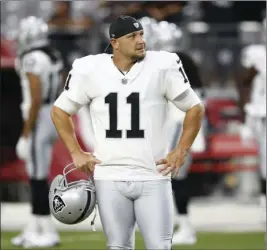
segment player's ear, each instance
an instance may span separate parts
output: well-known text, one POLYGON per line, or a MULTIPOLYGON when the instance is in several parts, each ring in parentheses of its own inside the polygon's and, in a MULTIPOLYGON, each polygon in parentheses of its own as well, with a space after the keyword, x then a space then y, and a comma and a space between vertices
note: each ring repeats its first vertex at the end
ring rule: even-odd
POLYGON ((113 48, 113 49, 117 50, 119 45, 119 44, 117 39, 111 39, 110 42, 113 48))

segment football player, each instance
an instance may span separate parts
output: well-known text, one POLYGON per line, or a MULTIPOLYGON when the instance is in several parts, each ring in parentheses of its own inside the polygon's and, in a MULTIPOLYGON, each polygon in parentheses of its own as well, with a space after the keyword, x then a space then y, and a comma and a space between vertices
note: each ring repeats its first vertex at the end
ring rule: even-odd
MULTIPOLYGON (((199 68, 198 66, 186 51, 187 38, 181 29, 175 24, 164 21, 162 22, 157 22, 154 18, 145 17, 139 20, 144 27, 147 44, 152 50, 164 50, 170 52, 176 53, 182 61, 183 67, 187 76, 190 80, 191 86, 198 95, 204 100, 204 87, 199 72, 199 68)), ((174 199, 178 213, 174 221, 177 226, 179 225, 179 230, 173 233, 172 245, 183 244, 194 244, 197 240, 196 234, 193 226, 190 221, 188 208, 190 201, 190 189, 189 185, 188 174, 192 161, 192 156, 190 151, 186 156, 185 164, 179 172, 178 176, 174 176, 172 179, 172 186, 174 194, 174 199)), ((167 153, 172 151, 176 146, 182 131, 182 127, 185 114, 179 110, 171 103, 169 103, 169 116, 168 114, 169 123, 168 130, 169 132, 167 148, 166 147, 167 153)), ((205 150, 204 127, 204 120, 202 126, 191 148, 191 151, 196 152, 201 152, 205 150)))
POLYGON ((50 111, 53 103, 60 93, 62 87, 61 74, 63 66, 60 54, 55 50, 50 47, 48 40, 48 28, 46 23, 40 19, 32 16, 21 20, 18 32, 17 43, 17 49, 16 68, 21 80, 22 92, 23 100, 21 106, 24 122, 23 130, 16 146, 16 152, 18 157, 25 161, 26 168, 29 178, 31 193, 31 200, 32 216, 31 220, 20 235, 12 239, 12 244, 16 246, 33 247, 52 247, 60 242, 59 236, 51 220, 48 196, 49 189, 48 178, 52 154, 52 150, 53 142, 57 139, 57 134, 50 117, 50 111))
POLYGON ((186 156, 200 128, 204 111, 204 107, 199 98, 191 88, 180 59, 176 54, 165 52, 146 51, 143 28, 140 22, 130 16, 120 16, 110 26, 109 32, 113 55, 105 54, 92 55, 75 60, 65 85, 65 90, 56 101, 51 112, 51 117, 60 136, 70 153, 75 165, 91 172, 94 176, 98 206, 101 220, 107 240, 108 249, 134 249, 134 243, 135 223, 137 223, 143 237, 147 249, 171 249, 171 243, 173 231, 173 206, 171 180, 171 174, 176 175, 183 164, 186 156), (76 138, 71 118, 81 107, 89 103, 95 142, 92 153, 83 152, 76 138), (186 112, 181 138, 175 149, 167 155, 164 154, 167 134, 165 123, 166 119, 168 101, 172 101, 176 107, 186 112))
POLYGON ((247 143, 255 136, 257 142, 259 146, 261 181, 261 189, 260 202, 263 209, 263 219, 266 220, 266 42, 266 18, 263 22, 264 29, 263 36, 263 42, 258 44, 253 44, 243 48, 241 56, 241 64, 243 67, 243 73, 240 88, 244 88, 241 92, 241 101, 244 105, 245 117, 244 125, 241 130, 241 136, 244 142, 247 143), (247 98, 247 90, 249 90, 249 98, 247 98))

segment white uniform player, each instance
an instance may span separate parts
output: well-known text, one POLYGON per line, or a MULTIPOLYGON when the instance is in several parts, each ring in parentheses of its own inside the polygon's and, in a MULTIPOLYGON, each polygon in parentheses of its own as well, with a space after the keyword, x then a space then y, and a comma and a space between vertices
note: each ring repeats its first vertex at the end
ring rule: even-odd
POLYGON ((17 246, 32 247, 48 247, 53 246, 59 243, 59 236, 54 227, 51 220, 48 197, 49 188, 48 183, 49 170, 51 162, 53 142, 57 139, 57 134, 50 117, 51 106, 60 93, 62 88, 61 73, 63 66, 61 58, 57 51, 51 48, 46 38, 47 26, 43 21, 34 17, 29 17, 21 21, 18 40, 18 56, 16 60, 15 66, 21 80, 22 94, 22 100, 21 107, 24 123, 23 130, 16 147, 16 152, 19 158, 25 161, 26 168, 30 183, 31 193, 31 197, 32 219, 20 235, 12 239, 12 244, 17 246))
POLYGON ((24 121, 29 117, 29 111, 31 103, 31 96, 28 78, 27 79, 26 73, 30 72, 31 73, 40 76, 41 85, 42 89, 41 91, 42 95, 42 100, 44 104, 51 104, 58 96, 61 91, 62 87, 61 80, 61 72, 63 69, 62 61, 56 55, 52 55, 54 59, 52 59, 50 54, 52 51, 45 50, 41 48, 34 48, 30 51, 24 54, 24 56, 16 58, 15 64, 15 68, 19 75, 21 80, 22 94, 23 98, 22 99, 21 108, 24 121))
POLYGON ((120 17, 115 22, 110 32, 113 42, 120 41, 121 48, 117 49, 113 43, 114 55, 106 54, 91 55, 74 61, 73 66, 66 81, 65 90, 57 100, 52 113, 52 118, 59 133, 70 152, 76 166, 86 166, 87 160, 82 163, 81 158, 89 156, 88 164, 91 170, 92 163, 97 163, 94 170, 94 176, 98 206, 103 227, 107 240, 108 249, 134 249, 134 231, 136 221, 144 238, 146 249, 171 249, 171 242, 173 230, 173 207, 170 171, 175 168, 170 166, 168 161, 164 160, 167 135, 166 126, 167 104, 170 100, 179 108, 187 112, 197 112, 193 116, 196 120, 189 125, 194 127, 194 135, 187 133, 194 138, 199 130, 203 111, 200 100, 191 88, 179 57, 174 53, 149 51, 145 53, 142 26, 137 20, 131 17, 120 17), (87 153, 81 152, 73 136, 72 127, 68 117, 74 114, 82 107, 89 104, 94 137, 93 156, 87 153), (134 60, 128 71, 119 66, 118 59, 123 57, 117 53, 124 53, 122 47, 129 52, 133 44, 138 46, 134 53, 139 56, 139 60, 134 60), (123 47, 123 40, 129 46, 123 47), (159 172, 162 166, 166 172, 159 172))
MULTIPOLYGON (((266 215, 266 44, 256 44, 254 45, 250 45, 244 48, 242 52, 241 62, 243 67, 247 70, 247 74, 249 76, 245 79, 244 84, 250 84, 250 80, 252 85, 251 88, 250 98, 249 102, 245 104, 244 108, 246 116, 245 120, 245 124, 241 131, 241 135, 245 142, 248 141, 247 139, 254 137, 257 141, 259 146, 260 166, 261 178, 261 203, 264 209, 264 218, 266 215)), ((264 33, 266 37, 266 33, 264 32, 264 33)))
POLYGON ((101 179, 106 180, 125 180, 129 181, 134 180, 169 179, 169 177, 164 177, 156 171, 155 159, 159 159, 164 156, 164 147, 161 145, 167 145, 167 131, 164 130, 166 113, 166 100, 162 94, 169 95, 168 98, 173 99, 181 94, 191 87, 188 80, 185 84, 183 76, 179 71, 178 56, 173 53, 148 51, 144 60, 135 64, 125 78, 115 67, 110 54, 91 55, 77 60, 73 63, 73 67, 69 74, 66 89, 63 94, 71 100, 81 105, 85 105, 90 103, 90 110, 95 138, 94 155, 102 161, 101 166, 97 167, 94 173, 95 180, 101 179), (140 106, 140 102, 147 99, 149 100, 144 107, 140 106), (160 77, 167 77, 165 83, 160 82, 160 77), (124 79, 128 80, 127 84, 123 84, 124 79), (136 168, 131 167, 139 165, 140 169, 136 168), (120 158, 123 151, 124 158, 120 158), (151 120, 155 121, 156 123, 151 124, 151 120), (150 131, 145 135, 144 131, 150 131), (125 166, 125 162, 127 162, 129 166, 125 166), (173 74, 168 72, 173 70, 173 74), (154 74, 155 71, 160 73, 154 74))
POLYGON ((250 102, 245 105, 245 109, 246 113, 250 116, 259 118, 266 117, 266 46, 263 44, 256 45, 250 45, 242 50, 242 63, 243 67, 248 68, 254 67, 257 72, 253 80, 252 90, 251 91, 250 102))

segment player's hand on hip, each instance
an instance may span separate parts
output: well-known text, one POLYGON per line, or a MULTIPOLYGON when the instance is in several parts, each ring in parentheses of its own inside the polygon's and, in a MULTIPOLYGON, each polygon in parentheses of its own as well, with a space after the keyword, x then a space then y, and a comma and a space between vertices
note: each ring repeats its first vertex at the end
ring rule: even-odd
POLYGON ((185 161, 186 157, 188 151, 186 150, 180 149, 178 148, 169 153, 165 159, 158 160, 156 163, 156 165, 164 165, 159 168, 159 172, 166 176, 167 175, 172 172, 172 176, 177 176, 180 168, 182 167, 185 161))
POLYGON ((25 160, 24 161, 28 159, 30 152, 30 139, 25 137, 21 136, 18 141, 16 145, 16 153, 17 157, 21 160, 25 160))
POLYGON ((100 164, 102 162, 96 158, 93 154, 86 152, 81 151, 77 151, 71 154, 74 165, 78 168, 79 168, 83 169, 81 170, 88 173, 89 172, 93 173, 96 164, 100 164))

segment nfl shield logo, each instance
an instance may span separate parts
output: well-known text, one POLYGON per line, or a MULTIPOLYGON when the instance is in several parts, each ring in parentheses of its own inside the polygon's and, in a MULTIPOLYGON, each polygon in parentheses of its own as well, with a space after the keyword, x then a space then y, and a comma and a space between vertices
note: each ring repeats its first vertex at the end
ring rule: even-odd
POLYGON ((125 78, 122 79, 122 84, 127 84, 127 79, 125 78))
POLYGON ((133 24, 137 29, 139 27, 139 23, 133 23, 133 24))

